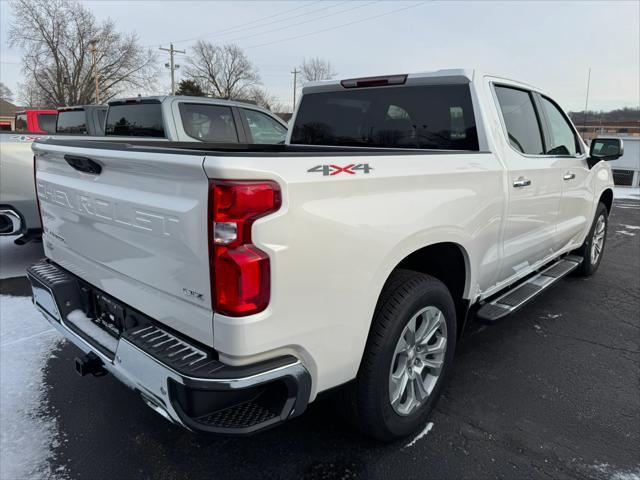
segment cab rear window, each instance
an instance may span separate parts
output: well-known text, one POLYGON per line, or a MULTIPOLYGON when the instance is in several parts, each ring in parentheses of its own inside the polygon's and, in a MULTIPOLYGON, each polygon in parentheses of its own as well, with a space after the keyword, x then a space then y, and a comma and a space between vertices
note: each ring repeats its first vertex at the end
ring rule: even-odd
POLYGON ((479 147, 469 85, 429 85, 357 89, 305 94, 302 100, 293 128, 291 144, 394 148, 463 150, 477 151, 479 147))
POLYGON ((161 107, 161 103, 129 103, 110 105, 108 110, 105 129, 105 135, 120 136, 165 137, 161 107))
POLYGON ((39 127, 47 133, 55 133, 56 127, 57 114, 38 114, 38 123, 39 127))
POLYGON ((58 116, 56 130, 57 133, 70 134, 87 134, 86 118, 86 114, 84 110, 71 110, 67 111, 59 111, 58 116))

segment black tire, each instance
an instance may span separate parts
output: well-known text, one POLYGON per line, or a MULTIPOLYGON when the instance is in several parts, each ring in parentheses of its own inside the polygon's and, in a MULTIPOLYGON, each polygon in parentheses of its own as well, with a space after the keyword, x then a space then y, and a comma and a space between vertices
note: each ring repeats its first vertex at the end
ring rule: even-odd
POLYGON ((579 255, 583 257, 583 261, 576 271, 579 275, 586 276, 593 275, 598 269, 603 257, 606 244, 606 236, 608 225, 608 211, 606 207, 603 203, 599 203, 596 211, 592 225, 583 245, 575 252, 579 255), (604 235, 600 253, 595 261, 593 261, 592 251, 594 240, 594 234, 600 218, 604 218, 604 235))
POLYGON ((363 433, 378 440, 386 442, 394 441, 412 434, 423 427, 441 392, 450 372, 457 339, 455 306, 449 290, 441 281, 428 275, 408 270, 396 270, 391 276, 384 288, 375 310, 372 324, 359 371, 356 380, 342 391, 341 400, 347 403, 349 417, 363 433), (429 396, 410 414, 404 416, 397 413, 391 405, 389 390, 389 377, 396 346, 401 334, 411 318, 422 309, 432 305, 442 312, 446 326, 446 348, 440 374, 429 396))

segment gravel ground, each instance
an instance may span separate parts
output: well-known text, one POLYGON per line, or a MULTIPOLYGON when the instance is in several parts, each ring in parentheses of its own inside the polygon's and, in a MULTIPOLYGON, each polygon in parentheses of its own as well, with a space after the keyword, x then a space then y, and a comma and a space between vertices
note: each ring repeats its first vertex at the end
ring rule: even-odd
MULTIPOLYGON (((60 345, 44 366, 43 410, 57 430, 49 456, 50 470, 60 477, 79 479, 124 478, 179 479, 206 478, 307 478, 311 479, 468 478, 578 478, 640 480, 640 202, 628 199, 618 201, 610 218, 608 243, 599 273, 588 279, 569 277, 516 314, 489 328, 473 322, 458 349, 453 375, 423 435, 401 443, 381 445, 362 438, 336 415, 329 401, 314 402, 304 415, 279 428, 248 438, 215 437, 191 434, 172 425, 143 405, 139 397, 111 377, 82 379, 75 374, 72 361, 79 351, 67 342, 60 345)), ((27 294, 25 281, 0 279, 0 293, 27 294)))

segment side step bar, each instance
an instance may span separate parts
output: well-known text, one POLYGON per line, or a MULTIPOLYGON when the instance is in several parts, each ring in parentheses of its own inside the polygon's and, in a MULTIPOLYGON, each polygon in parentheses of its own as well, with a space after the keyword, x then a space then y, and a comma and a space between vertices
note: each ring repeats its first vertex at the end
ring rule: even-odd
POLYGON ((573 255, 569 255, 552 264, 539 273, 533 276, 509 291, 495 299, 485 304, 477 311, 476 315, 480 320, 491 323, 496 321, 512 313, 537 296, 578 267, 583 261, 582 257, 573 255))

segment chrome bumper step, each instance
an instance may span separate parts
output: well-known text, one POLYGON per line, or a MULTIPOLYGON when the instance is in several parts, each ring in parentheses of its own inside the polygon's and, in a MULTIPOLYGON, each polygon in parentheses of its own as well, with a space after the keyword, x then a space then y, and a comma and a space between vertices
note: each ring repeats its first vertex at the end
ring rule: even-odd
POLYGON ((496 321, 514 312, 546 290, 578 267, 583 261, 582 257, 573 255, 569 255, 559 260, 547 267, 539 273, 531 277, 497 298, 486 303, 477 311, 476 315, 480 320, 491 323, 496 321))

